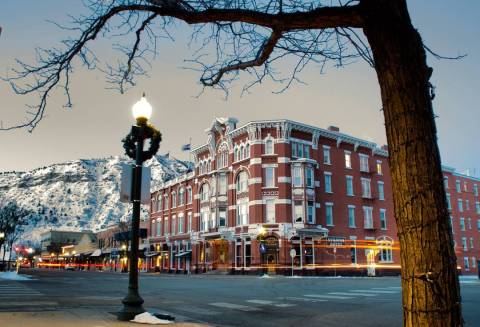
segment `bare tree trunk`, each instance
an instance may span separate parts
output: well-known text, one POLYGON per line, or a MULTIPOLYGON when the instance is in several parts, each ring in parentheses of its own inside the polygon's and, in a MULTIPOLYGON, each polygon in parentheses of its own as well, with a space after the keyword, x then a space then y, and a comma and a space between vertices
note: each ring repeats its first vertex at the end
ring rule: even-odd
POLYGON ((447 207, 431 97, 429 80, 432 70, 427 66, 425 53, 420 35, 412 26, 405 0, 362 0, 366 22, 364 30, 372 49, 381 92, 389 150, 389 161, 392 178, 395 213, 401 250, 402 278, 402 294, 404 326, 462 326, 459 282, 447 207))

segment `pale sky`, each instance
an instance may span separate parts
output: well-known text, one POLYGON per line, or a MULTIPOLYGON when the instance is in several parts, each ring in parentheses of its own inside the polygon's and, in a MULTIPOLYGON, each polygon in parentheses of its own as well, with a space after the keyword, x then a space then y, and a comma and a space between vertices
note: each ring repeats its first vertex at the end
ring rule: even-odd
MULTIPOLYGON (((169 152, 180 159, 188 159, 188 154, 180 152, 180 146, 192 138, 192 146, 205 143, 204 129, 208 127, 214 117, 237 117, 242 124, 252 120, 286 118, 325 128, 330 125, 337 125, 342 132, 382 144, 386 143, 378 84, 374 70, 361 61, 342 68, 330 68, 321 76, 316 65, 311 65, 301 77, 309 85, 295 85, 282 94, 272 94, 281 87, 267 83, 253 89, 251 94, 240 96, 241 80, 237 82, 226 102, 222 92, 209 91, 197 98, 199 92, 198 73, 181 68, 189 53, 184 37, 187 32, 185 25, 178 24, 176 41, 161 43, 157 60, 153 62, 150 77, 140 79, 136 87, 123 95, 106 88, 105 77, 100 72, 78 69, 72 80, 73 109, 64 109, 63 91, 57 91, 50 99, 46 117, 32 133, 22 130, 0 133, 0 171, 23 171, 58 162, 83 158, 93 158, 124 154, 121 141, 133 122, 131 107, 145 91, 154 109, 152 121, 162 132, 163 140, 159 153, 169 152)), ((438 61, 430 57, 428 62, 434 69, 432 81, 436 88, 435 108, 439 141, 443 163, 461 170, 476 168, 480 174, 480 151, 478 147, 480 114, 478 99, 480 68, 480 45, 477 40, 480 33, 480 1, 409 0, 409 7, 413 22, 428 46, 443 55, 453 56, 467 52, 467 57, 459 61, 438 61)), ((0 6, 0 25, 4 29, 0 38, 0 74, 5 77, 8 67, 13 67, 15 58, 31 59, 34 48, 56 45, 66 33, 46 21, 65 21, 68 14, 74 14, 81 8, 80 1, 50 0, 3 0, 0 6)), ((25 105, 36 98, 16 96, 6 83, 0 81, 0 120, 6 125, 18 123, 25 117, 25 105)), ((98 54, 104 59, 117 55, 101 42, 98 54)))

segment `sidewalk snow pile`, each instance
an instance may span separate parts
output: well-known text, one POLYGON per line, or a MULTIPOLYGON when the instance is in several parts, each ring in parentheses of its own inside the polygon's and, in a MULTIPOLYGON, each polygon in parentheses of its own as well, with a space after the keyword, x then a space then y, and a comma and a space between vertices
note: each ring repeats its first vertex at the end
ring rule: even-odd
POLYGON ((159 325, 170 324, 174 322, 172 321, 160 319, 148 312, 144 312, 144 313, 135 316, 135 318, 131 321, 133 322, 145 324, 159 325))
POLYGON ((31 280, 30 276, 26 275, 17 274, 16 272, 0 272, 0 279, 10 280, 23 281, 27 280, 31 280))

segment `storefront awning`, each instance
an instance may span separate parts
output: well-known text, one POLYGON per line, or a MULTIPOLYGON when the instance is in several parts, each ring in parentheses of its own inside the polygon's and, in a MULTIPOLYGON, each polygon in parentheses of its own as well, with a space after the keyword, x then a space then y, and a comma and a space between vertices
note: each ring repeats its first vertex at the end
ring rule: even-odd
POLYGON ((91 257, 97 257, 101 256, 102 252, 102 250, 100 249, 96 249, 91 255, 91 257))
POLYGON ((192 251, 184 251, 186 252, 182 252, 175 254, 176 259, 177 258, 191 256, 192 251))

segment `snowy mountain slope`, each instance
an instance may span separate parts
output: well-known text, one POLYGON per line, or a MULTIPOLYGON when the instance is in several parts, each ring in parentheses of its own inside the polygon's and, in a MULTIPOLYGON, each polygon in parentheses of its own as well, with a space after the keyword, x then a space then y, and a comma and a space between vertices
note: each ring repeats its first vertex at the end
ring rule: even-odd
MULTIPOLYGON (((16 201, 19 205, 35 212, 29 217, 30 223, 26 226, 23 238, 38 243, 40 234, 48 229, 77 230, 87 229, 97 231, 104 229, 112 223, 128 219, 131 214, 131 205, 119 201, 120 184, 122 164, 131 163, 126 157, 119 156, 101 159, 78 160, 62 163, 40 168, 27 172, 8 172, 0 173, 0 198, 16 201)), ((186 172, 192 164, 165 156, 158 155, 145 163, 152 168, 152 190, 158 188, 159 183, 176 177, 186 172)), ((148 214, 148 207, 143 205, 143 218, 148 214)))

